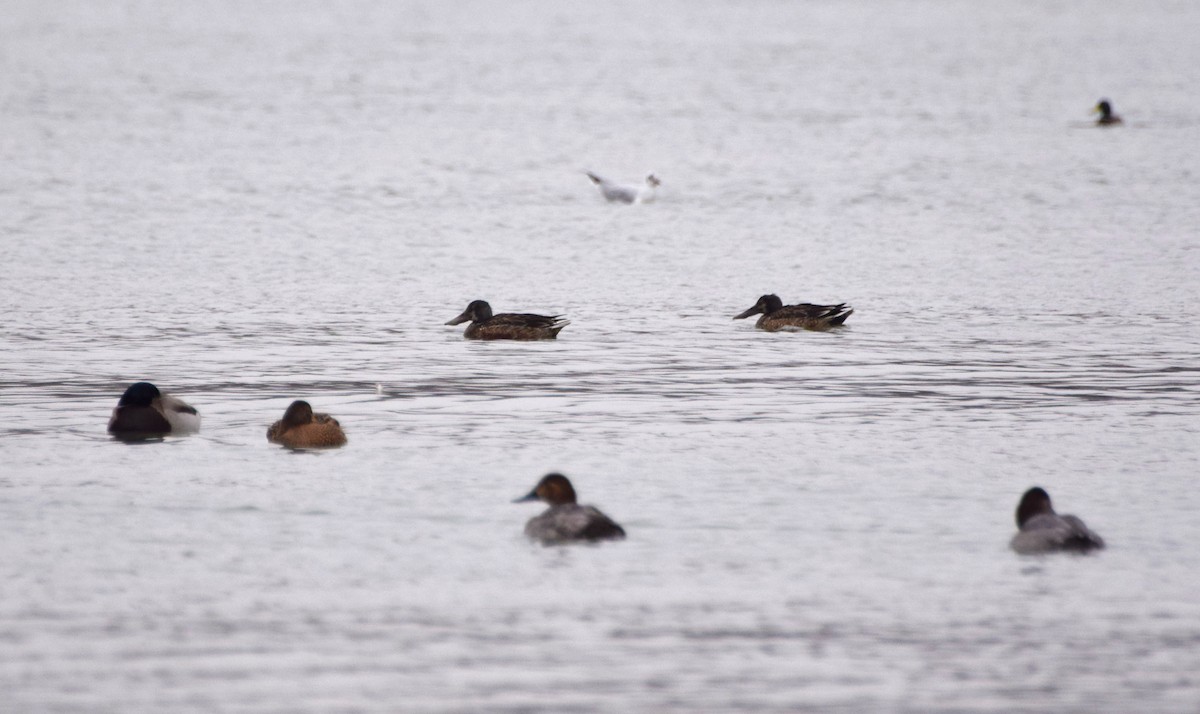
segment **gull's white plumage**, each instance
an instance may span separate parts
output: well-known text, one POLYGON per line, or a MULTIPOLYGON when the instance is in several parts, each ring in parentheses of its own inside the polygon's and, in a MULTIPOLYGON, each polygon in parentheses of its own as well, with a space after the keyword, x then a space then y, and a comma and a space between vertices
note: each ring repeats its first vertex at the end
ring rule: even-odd
POLYGON ((587 176, 599 189, 604 198, 610 202, 617 202, 629 204, 651 202, 655 197, 655 190, 662 182, 653 174, 647 175, 643 184, 639 185, 620 184, 590 172, 586 172, 587 176))

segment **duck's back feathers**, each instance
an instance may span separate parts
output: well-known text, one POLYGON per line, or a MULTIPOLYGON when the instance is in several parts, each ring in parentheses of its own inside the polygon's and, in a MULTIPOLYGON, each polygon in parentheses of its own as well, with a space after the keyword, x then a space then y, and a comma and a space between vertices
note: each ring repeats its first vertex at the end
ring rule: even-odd
POLYGON ((528 520, 525 529, 526 535, 547 544, 561 543, 572 541, 593 541, 625 538, 625 531, 610 518, 594 507, 571 503, 552 506, 540 515, 528 520))
POLYGON ((463 334, 467 339, 492 340, 497 339, 526 340, 556 339, 558 333, 570 323, 560 316, 545 316, 533 314, 523 314, 503 313, 479 322, 473 322, 463 334))
POLYGON ((1072 515, 1059 515, 1054 510, 1048 493, 1040 487, 1033 487, 1026 491, 1018 505, 1015 516, 1019 531, 1011 540, 1010 547, 1020 554, 1031 554, 1064 551, 1084 552, 1105 547, 1099 535, 1088 528, 1081 519, 1072 515))
POLYGON ((1030 518, 1017 534, 1012 539, 1010 545, 1013 550, 1022 554, 1031 554, 1064 551, 1084 552, 1105 547, 1104 541, 1100 536, 1088 528, 1082 520, 1072 515, 1040 514, 1030 518))
POLYGON ((853 308, 844 303, 835 305, 823 305, 804 303, 783 307, 775 312, 761 316, 756 326, 768 330, 791 326, 811 330, 821 330, 842 325, 853 312, 853 308))

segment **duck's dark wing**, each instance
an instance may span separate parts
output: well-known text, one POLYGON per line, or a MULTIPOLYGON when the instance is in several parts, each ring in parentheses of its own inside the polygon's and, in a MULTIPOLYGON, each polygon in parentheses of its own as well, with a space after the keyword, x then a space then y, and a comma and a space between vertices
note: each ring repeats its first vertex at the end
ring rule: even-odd
POLYGON ((493 316, 480 324, 489 326, 498 325, 521 327, 538 328, 543 329, 553 327, 564 319, 559 315, 551 316, 523 313, 502 313, 493 316))
POLYGON ((803 303, 785 306, 770 314, 770 317, 778 319, 790 319, 825 322, 835 325, 842 324, 853 310, 847 304, 825 305, 803 303))
POLYGON ((587 514, 587 525, 581 532, 581 537, 587 540, 620 539, 624 538, 626 534, 622 527, 617 524, 607 516, 594 507, 586 506, 582 508, 587 514))

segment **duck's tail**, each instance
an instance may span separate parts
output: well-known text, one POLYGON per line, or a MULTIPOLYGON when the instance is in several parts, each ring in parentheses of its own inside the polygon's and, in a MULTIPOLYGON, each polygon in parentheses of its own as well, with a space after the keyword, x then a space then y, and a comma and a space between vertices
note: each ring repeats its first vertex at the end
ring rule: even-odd
POLYGON ((835 313, 828 320, 829 324, 833 326, 841 326, 854 311, 853 308, 843 304, 834 307, 835 313))
POLYGON ((605 181, 600 177, 590 172, 585 172, 585 174, 593 183, 599 185, 605 181))

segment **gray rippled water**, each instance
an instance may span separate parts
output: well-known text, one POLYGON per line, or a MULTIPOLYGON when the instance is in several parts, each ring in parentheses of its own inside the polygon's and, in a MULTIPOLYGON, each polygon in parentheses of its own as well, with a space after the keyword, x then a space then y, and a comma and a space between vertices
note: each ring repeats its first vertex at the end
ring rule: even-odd
POLYGON ((1193 712, 1200 704, 1198 429, 1200 356, 1200 106, 1194 87, 1200 9, 1190 3, 863 2, 457 3, 39 3, 17 1, 0 14, 0 515, 0 712, 309 711, 1193 712), (538 506, 511 504, 549 470, 564 470, 581 495, 623 524, 628 540, 595 547, 540 548, 521 533, 538 506), (1036 483, 1103 535, 1110 547, 1088 557, 1019 557, 1007 549, 1019 494, 1036 483), (204 418, 199 435, 134 446, 110 440, 103 427, 123 388, 144 378, 188 400, 204 418), (566 315, 572 322, 554 343, 470 343, 444 323, 477 297, 498 309, 566 315), (731 318, 771 291, 789 302, 851 302, 856 313, 832 333, 766 334, 731 318), (299 454, 267 445, 264 430, 297 397, 337 416, 350 437, 343 450, 299 454), (605 205, 584 170, 635 183, 652 170, 664 180, 654 204, 605 205), (1126 125, 1101 131, 1086 111, 1108 95, 1126 125))

